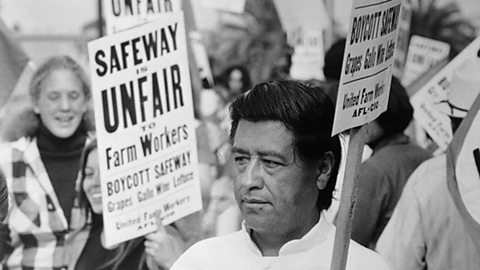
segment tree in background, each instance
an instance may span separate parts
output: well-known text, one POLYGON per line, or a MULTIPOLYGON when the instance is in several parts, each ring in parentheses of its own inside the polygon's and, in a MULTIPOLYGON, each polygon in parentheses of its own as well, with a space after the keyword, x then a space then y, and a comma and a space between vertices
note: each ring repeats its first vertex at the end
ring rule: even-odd
POLYGON ((222 23, 216 30, 204 33, 206 45, 209 56, 213 74, 218 76, 224 70, 229 66, 233 64, 241 64, 249 70, 253 84, 268 80, 274 77, 278 77, 285 76, 285 69, 288 75, 289 59, 292 52, 286 42, 286 36, 282 29, 279 18, 272 0, 266 0, 262 1, 254 0, 247 0, 244 13, 242 14, 222 13, 222 23))

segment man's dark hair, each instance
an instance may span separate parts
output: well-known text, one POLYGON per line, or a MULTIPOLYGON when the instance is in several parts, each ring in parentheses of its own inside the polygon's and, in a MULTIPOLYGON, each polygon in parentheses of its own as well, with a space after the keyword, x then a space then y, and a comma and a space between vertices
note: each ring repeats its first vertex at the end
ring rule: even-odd
POLYGON ((400 82, 396 77, 392 76, 391 83, 390 93, 388 101, 388 106, 387 110, 378 117, 377 121, 384 131, 385 136, 390 136, 398 133, 402 133, 407 128, 413 117, 413 108, 410 102, 409 97, 405 89, 400 82))
POLYGON ((331 205, 332 195, 335 185, 341 157, 341 148, 338 136, 331 136, 334 116, 334 106, 329 98, 320 87, 312 87, 299 82, 291 81, 274 81, 258 84, 250 91, 236 98, 230 107, 230 112, 232 120, 230 138, 232 145, 240 119, 253 122, 266 121, 280 121, 293 133, 295 154, 306 161, 318 161, 328 150, 334 154, 335 162, 330 178, 325 188, 320 191, 317 203, 319 210, 327 209, 331 205))

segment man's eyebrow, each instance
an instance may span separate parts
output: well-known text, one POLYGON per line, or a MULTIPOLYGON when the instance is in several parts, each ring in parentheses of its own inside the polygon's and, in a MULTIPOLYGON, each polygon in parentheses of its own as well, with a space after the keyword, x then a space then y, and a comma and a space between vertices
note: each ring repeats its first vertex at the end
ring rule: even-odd
POLYGON ((261 156, 271 156, 283 159, 285 159, 284 155, 281 154, 281 153, 273 151, 261 151, 257 153, 261 156))
POLYGON ((249 152, 243 149, 233 146, 231 150, 232 153, 249 154, 249 152))
MULTIPOLYGON (((267 156, 276 157, 283 160, 286 160, 286 157, 280 153, 275 151, 259 151, 258 154, 260 156, 267 156)), ((243 149, 236 147, 232 147, 232 153, 245 154, 249 154, 251 153, 243 149)))

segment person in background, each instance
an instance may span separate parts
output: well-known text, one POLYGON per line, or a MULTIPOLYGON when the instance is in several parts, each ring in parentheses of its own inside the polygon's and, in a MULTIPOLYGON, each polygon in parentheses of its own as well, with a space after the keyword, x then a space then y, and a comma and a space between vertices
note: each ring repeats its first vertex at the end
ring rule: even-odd
POLYGON ((250 76, 248 70, 242 65, 233 65, 226 68, 222 74, 221 79, 223 83, 227 86, 221 94, 224 98, 226 103, 230 103, 234 98, 244 93, 252 87, 250 76))
POLYGON ((4 171, 8 186, 11 206, 8 217, 2 228, 2 243, 6 249, 3 264, 6 269, 66 269, 74 263, 88 234, 85 224, 86 220, 79 207, 75 198, 78 191, 76 183, 82 150, 87 141, 89 131, 94 127, 88 120, 87 114, 90 95, 90 87, 84 71, 74 60, 67 56, 56 56, 49 59, 37 69, 30 82, 29 93, 33 106, 29 107, 27 112, 19 114, 23 118, 12 115, 8 122, 11 126, 3 126, 9 129, 17 129, 21 128, 21 132, 13 132, 22 136, 17 140, 3 144, 0 148, 0 168, 4 171))
MULTIPOLYGON (((434 269, 438 270, 457 269, 480 269, 480 238, 472 237, 468 228, 465 224, 462 216, 455 204, 452 191, 448 185, 447 170, 447 155, 443 154, 423 162, 410 176, 391 218, 377 242, 376 250, 400 269, 410 270, 417 269, 434 269)), ((452 75, 448 99, 438 105, 441 111, 445 108, 444 113, 449 116, 452 122, 452 130, 455 137, 457 128, 462 120, 467 114, 480 91, 480 58, 469 59, 464 65, 452 75)), ((465 172, 473 182, 466 191, 470 197, 476 198, 468 208, 476 220, 476 229, 480 228, 479 217, 480 179, 477 171, 473 170, 465 172)), ((458 185, 467 179, 457 179, 458 185)))
POLYGON ((238 96, 244 93, 252 87, 251 82, 250 76, 247 69, 241 65, 232 65, 225 69, 221 77, 220 85, 224 84, 227 87, 218 89, 223 89, 220 94, 224 100, 224 107, 217 112, 217 116, 220 120, 219 127, 227 133, 227 139, 230 122, 228 113, 228 109, 232 101, 238 96))
POLYGON ((331 98, 334 103, 336 102, 341 72, 346 40, 345 38, 341 38, 332 44, 330 48, 326 51, 324 59, 324 65, 323 70, 325 78, 324 87, 327 95, 331 98))
MULTIPOLYGON (((331 136, 334 112, 334 105, 321 89, 312 87, 293 81, 274 81, 260 84, 236 99, 230 107, 232 121, 230 137, 235 171, 234 185, 235 197, 245 222, 241 231, 200 241, 187 250, 175 263, 172 269, 176 270, 255 269, 329 269, 333 247, 335 228, 326 219, 322 211, 330 206, 341 154, 340 143, 337 136, 331 136)), ((347 269, 390 269, 387 262, 378 255, 351 240, 350 244, 347 269)))
POLYGON ((4 173, 0 169, 0 223, 2 223, 5 219, 7 215, 8 211, 8 190, 4 173))
POLYGON ((210 194, 210 201, 203 217, 203 228, 206 238, 214 236, 218 236, 234 232, 241 229, 242 217, 235 200, 233 188, 233 180, 229 177, 225 176, 216 180, 211 187, 210 194))
POLYGON ((404 132, 413 117, 413 108, 410 103, 409 98, 405 89, 396 77, 392 77, 387 110, 380 115, 377 119, 367 124, 366 143, 373 151, 370 157, 362 163, 358 175, 358 182, 355 208, 353 217, 351 238, 364 246, 374 249, 378 238, 389 220, 398 201, 409 176, 422 162, 430 158, 429 152, 413 143, 404 132))
POLYGON ((158 230, 143 237, 136 238, 123 243, 115 247, 108 249, 104 247, 103 212, 97 144, 96 140, 93 140, 85 149, 81 160, 80 183, 82 190, 79 194, 79 201, 86 214, 91 217, 91 227, 89 237, 77 262, 75 268, 76 270, 107 269, 129 270, 142 269, 169 269, 172 264, 185 249, 185 243, 179 230, 173 226, 168 226, 164 227, 160 219, 157 220, 158 226, 158 230))

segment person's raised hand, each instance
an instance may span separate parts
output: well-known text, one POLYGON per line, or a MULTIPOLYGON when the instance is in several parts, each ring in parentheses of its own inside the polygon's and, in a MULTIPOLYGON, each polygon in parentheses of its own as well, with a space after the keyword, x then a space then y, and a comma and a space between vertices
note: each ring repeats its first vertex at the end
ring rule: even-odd
POLYGON ((160 214, 155 215, 157 227, 156 231, 146 235, 145 246, 145 250, 147 262, 149 269, 158 269, 157 266, 160 266, 164 268, 169 269, 177 259, 183 252, 185 248, 183 241, 179 233, 173 227, 169 226, 165 227, 159 215, 160 214))

